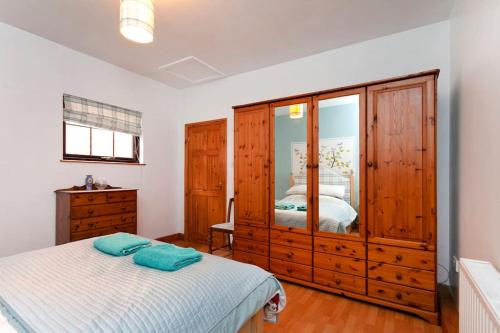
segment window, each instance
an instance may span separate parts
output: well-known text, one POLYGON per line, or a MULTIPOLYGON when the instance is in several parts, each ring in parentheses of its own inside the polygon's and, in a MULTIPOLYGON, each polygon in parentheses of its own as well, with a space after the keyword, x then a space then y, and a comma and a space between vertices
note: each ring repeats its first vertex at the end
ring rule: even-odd
POLYGON ((64 122, 64 160, 82 160, 139 163, 139 154, 140 138, 131 134, 90 127, 74 123, 64 122))
POLYGON ((63 98, 64 111, 63 130, 63 160, 72 160, 115 162, 140 163, 140 153, 142 126, 142 113, 135 111, 129 110, 106 104, 92 101, 87 99, 65 94, 63 98))

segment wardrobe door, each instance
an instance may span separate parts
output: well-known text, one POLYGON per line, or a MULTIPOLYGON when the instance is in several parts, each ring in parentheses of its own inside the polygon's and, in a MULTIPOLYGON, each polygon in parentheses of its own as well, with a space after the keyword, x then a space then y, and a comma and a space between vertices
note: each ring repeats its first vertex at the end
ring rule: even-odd
POLYGON ((271 104, 270 124, 271 170, 270 203, 274 208, 270 216, 271 225, 270 238, 270 270, 275 273, 278 277, 311 282, 313 274, 312 265, 312 184, 311 180, 312 172, 311 156, 312 98, 299 98, 271 104))
POLYGON ((235 171, 234 175, 235 197, 235 224, 233 248, 233 259, 239 261, 259 266, 264 269, 269 270, 269 104, 260 105, 235 109, 234 134, 234 161, 235 171))
POLYGON ((269 225, 269 104, 263 104, 256 106, 241 108, 235 110, 235 134, 234 138, 235 150, 235 177, 234 181, 235 191, 235 223, 240 224, 248 224, 263 227, 269 225))
POLYGON ((430 250, 434 250, 436 242, 436 189, 435 166, 435 79, 433 75, 372 86, 368 87, 368 141, 367 171, 368 219, 368 238, 369 242, 430 250))

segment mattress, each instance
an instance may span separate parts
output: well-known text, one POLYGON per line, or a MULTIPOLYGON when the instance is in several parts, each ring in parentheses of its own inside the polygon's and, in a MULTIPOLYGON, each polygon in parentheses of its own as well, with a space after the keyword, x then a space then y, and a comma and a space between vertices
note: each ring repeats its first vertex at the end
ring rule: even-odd
POLYGON ((258 267, 203 253, 202 261, 175 272, 164 272, 136 265, 132 262, 132 256, 114 257, 101 253, 93 248, 91 239, 81 241, 0 259, 0 313, 0 328, 10 329, 14 332, 176 332, 235 332, 277 293, 284 297, 284 292, 279 283, 272 275, 258 267))

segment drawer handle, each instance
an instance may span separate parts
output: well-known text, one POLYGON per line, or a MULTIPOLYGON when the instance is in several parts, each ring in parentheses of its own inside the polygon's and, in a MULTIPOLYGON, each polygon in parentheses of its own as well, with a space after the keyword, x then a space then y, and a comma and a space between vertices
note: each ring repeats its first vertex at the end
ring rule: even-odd
POLYGON ((290 252, 286 254, 287 258, 292 258, 294 254, 292 253, 294 252, 290 252))
POLYGON ((289 268, 288 268, 285 270, 289 273, 292 273, 293 271, 293 269, 289 268))
POLYGON ((335 245, 335 249, 338 251, 341 251, 341 247, 342 246, 338 245, 336 247, 335 245))
POLYGON ((397 280, 401 280, 402 279, 402 275, 399 273, 397 273, 396 278, 397 280))
POLYGON ((341 267, 341 264, 339 263, 335 263, 335 267, 338 269, 342 268, 341 267))
POLYGON ((89 215, 92 215, 94 213, 93 209, 89 209, 88 212, 89 215))
POLYGON ((248 236, 252 237, 253 236, 253 232, 252 231, 248 231, 247 234, 248 236))
POLYGON ((292 243, 294 241, 292 239, 288 239, 286 240, 288 243, 292 243))
POLYGON ((335 281, 336 285, 340 285, 341 284, 341 280, 340 279, 336 279, 335 281))
POLYGON ((125 195, 120 198, 123 200, 125 200, 127 197, 125 195))
POLYGON ((402 260, 402 256, 400 255, 396 255, 396 259, 397 261, 401 261, 402 260))
POLYGON ((402 295, 399 291, 396 295, 396 298, 400 300, 401 300, 402 296, 402 295))
POLYGON ((126 211, 126 207, 122 207, 121 210, 122 211, 126 211))
POLYGON ((90 202, 94 201, 94 197, 88 197, 88 201, 90 202))
POLYGON ((126 221, 126 217, 122 216, 121 219, 122 222, 126 221))

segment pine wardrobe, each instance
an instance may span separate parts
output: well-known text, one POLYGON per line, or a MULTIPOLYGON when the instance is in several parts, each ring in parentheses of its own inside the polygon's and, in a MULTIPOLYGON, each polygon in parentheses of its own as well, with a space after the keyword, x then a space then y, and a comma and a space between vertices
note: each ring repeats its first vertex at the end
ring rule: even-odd
POLYGON ((331 90, 234 107, 234 164, 235 208, 234 259, 259 266, 273 273, 280 279, 413 313, 433 323, 439 323, 436 274, 436 91, 439 69, 416 74, 331 90))

